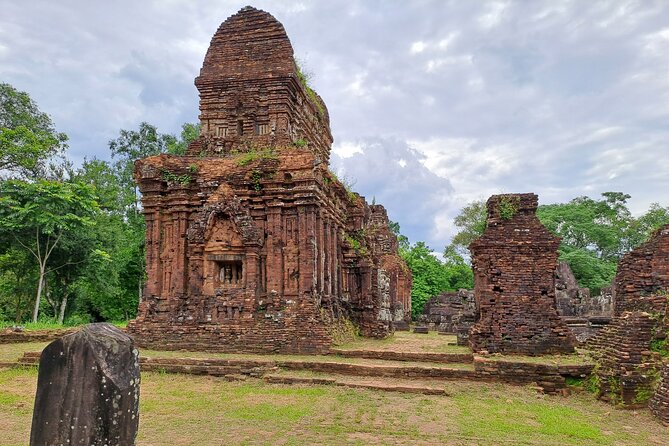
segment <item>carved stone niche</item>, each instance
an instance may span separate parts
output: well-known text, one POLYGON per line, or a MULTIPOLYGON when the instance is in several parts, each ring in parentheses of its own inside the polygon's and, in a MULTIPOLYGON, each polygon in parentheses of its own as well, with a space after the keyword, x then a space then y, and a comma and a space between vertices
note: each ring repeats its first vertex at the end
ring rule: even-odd
POLYGON ((204 255, 204 270, 203 295, 214 295, 217 288, 245 288, 246 282, 244 274, 246 270, 245 265, 245 253, 246 249, 244 242, 235 225, 228 215, 222 213, 212 214, 205 234, 204 255))

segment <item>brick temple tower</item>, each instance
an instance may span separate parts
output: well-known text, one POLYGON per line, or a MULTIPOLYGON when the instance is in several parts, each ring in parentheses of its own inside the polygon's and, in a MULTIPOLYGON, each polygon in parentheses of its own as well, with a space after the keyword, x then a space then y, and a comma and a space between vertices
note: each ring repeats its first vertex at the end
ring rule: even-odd
POLYGON ((555 293, 555 277, 560 239, 549 232, 535 215, 539 198, 534 194, 493 195, 487 202, 487 227, 483 235, 470 244, 475 283, 475 298, 481 316, 470 331, 470 342, 473 350, 504 353, 537 355, 549 353, 574 352, 575 337, 561 319, 556 308, 555 293))
POLYGON ((223 22, 214 36, 195 84, 200 92, 201 136, 190 145, 185 156, 160 155, 137 161, 134 174, 141 191, 146 222, 147 279, 137 318, 128 325, 139 345, 167 349, 193 349, 215 351, 284 352, 317 353, 329 350, 333 328, 345 318, 357 325, 364 336, 383 337, 410 320, 411 273, 397 254, 397 240, 389 228, 385 209, 379 205, 368 205, 360 195, 347 190, 327 168, 332 140, 327 109, 320 97, 308 86, 294 60, 292 46, 281 23, 266 12, 247 7, 223 22))

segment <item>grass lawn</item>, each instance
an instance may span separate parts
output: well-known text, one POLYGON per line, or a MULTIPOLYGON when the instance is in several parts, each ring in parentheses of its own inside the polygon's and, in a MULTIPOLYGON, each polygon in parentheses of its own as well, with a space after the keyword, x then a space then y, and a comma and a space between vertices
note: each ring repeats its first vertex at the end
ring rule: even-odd
POLYGON ((359 338, 354 341, 337 346, 337 348, 348 350, 380 350, 402 352, 456 353, 471 353, 470 348, 466 346, 448 345, 456 343, 456 336, 452 335, 440 335, 436 332, 432 331, 427 334, 417 334, 410 332, 398 331, 392 336, 386 339, 381 340, 366 338, 359 338))
MULTIPOLYGON (((596 401, 588 393, 576 393, 569 397, 546 397, 526 388, 492 384, 445 382, 451 396, 422 396, 324 386, 287 386, 266 384, 260 381, 232 382, 210 377, 153 373, 142 373, 139 445, 309 445, 313 444, 468 445, 664 445, 669 444, 669 429, 661 427, 645 410, 637 412, 620 410, 596 401)), ((0 375, 0 446, 27 445, 37 376, 36 369, 2 369, 0 375)))

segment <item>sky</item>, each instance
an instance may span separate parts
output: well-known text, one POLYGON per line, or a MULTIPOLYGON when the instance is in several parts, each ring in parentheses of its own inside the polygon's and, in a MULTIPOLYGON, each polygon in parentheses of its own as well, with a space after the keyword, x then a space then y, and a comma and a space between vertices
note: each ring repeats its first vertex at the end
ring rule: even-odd
MULTIPOLYGON (((631 194, 630 209, 638 216, 654 202, 669 207, 669 1, 528 0, 524 1, 369 0, 259 1, 250 4, 273 14, 284 25, 301 65, 311 74, 310 82, 327 104, 334 138, 332 168, 370 201, 385 205, 392 220, 399 222, 403 233, 414 241, 422 240, 439 253, 457 231, 452 221, 464 205, 497 193, 537 192, 541 204, 565 202, 583 194, 595 198, 609 190, 631 194)), ((58 130, 69 134, 69 156, 76 164, 87 158, 110 159, 108 144, 123 129, 135 129, 143 120, 157 126, 162 133, 178 133, 183 122, 198 122, 198 95, 194 83, 210 41, 219 24, 250 1, 162 0, 158 1, 0 0, 0 79, 27 93, 51 116, 58 130)))

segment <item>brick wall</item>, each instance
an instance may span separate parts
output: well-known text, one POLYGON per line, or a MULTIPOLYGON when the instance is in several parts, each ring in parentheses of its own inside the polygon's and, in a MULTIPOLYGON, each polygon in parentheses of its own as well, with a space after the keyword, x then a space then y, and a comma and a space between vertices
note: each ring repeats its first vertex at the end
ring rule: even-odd
POLYGON ((557 264, 559 238, 553 235, 543 226, 535 215, 539 198, 534 194, 493 195, 487 202, 488 219, 485 233, 470 245, 475 283, 474 291, 480 317, 470 332, 470 343, 474 351, 498 352, 536 355, 559 352, 572 352, 576 339, 558 315, 555 300, 555 271, 557 264))

